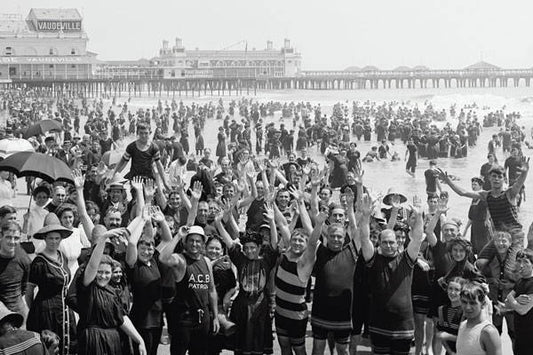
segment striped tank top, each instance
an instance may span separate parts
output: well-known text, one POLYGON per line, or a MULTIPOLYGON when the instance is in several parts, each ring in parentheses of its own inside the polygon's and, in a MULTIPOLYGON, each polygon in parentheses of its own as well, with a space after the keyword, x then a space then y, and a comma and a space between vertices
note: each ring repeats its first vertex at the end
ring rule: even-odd
POLYGON ((305 298, 307 282, 303 282, 299 279, 297 269, 297 262, 288 260, 287 256, 283 254, 281 257, 281 261, 275 275, 276 297, 276 313, 286 318, 297 320, 303 320, 308 318, 307 306, 305 302, 305 298))
POLYGON ((492 196, 489 192, 486 199, 491 218, 493 222, 496 231, 518 228, 522 229, 522 225, 518 221, 518 215, 517 206, 510 202, 507 196, 507 191, 506 191, 497 197, 492 196))

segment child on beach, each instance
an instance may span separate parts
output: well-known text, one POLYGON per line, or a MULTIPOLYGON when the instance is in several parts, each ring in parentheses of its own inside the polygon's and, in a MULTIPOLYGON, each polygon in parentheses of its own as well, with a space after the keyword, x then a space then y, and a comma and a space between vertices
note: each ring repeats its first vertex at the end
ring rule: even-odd
POLYGON ((434 354, 441 354, 441 347, 444 347, 446 351, 446 355, 455 354, 456 350, 456 341, 460 323, 463 317, 463 312, 461 306, 460 294, 462 286, 466 283, 466 280, 460 277, 454 277, 448 282, 447 289, 449 304, 443 305, 438 308, 438 317, 436 320, 436 327, 437 331, 433 351, 434 354))

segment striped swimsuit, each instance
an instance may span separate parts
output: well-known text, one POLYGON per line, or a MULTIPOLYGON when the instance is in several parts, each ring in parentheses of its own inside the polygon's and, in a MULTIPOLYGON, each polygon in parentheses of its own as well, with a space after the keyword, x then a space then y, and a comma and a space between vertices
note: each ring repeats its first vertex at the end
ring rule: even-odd
POLYGON ((282 255, 280 263, 275 276, 276 298, 276 306, 275 315, 276 329, 278 336, 284 336, 290 338, 292 346, 299 346, 305 344, 305 335, 308 318, 307 306, 305 302, 305 298, 307 282, 303 282, 298 278, 297 262, 288 260, 287 255, 282 255))

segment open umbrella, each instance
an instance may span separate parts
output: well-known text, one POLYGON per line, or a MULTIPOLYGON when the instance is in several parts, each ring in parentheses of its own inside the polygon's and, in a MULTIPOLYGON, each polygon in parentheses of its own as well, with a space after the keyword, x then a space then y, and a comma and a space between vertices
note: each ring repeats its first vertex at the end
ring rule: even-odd
POLYGON ((61 123, 55 120, 42 120, 33 125, 28 128, 24 134, 24 138, 29 138, 29 137, 41 135, 49 131, 61 131, 63 128, 61 123))
POLYGON ((51 156, 40 153, 30 152, 20 152, 12 155, 0 162, 0 171, 8 171, 14 173, 16 176, 21 177, 27 176, 38 177, 48 182, 52 183, 55 181, 63 181, 73 183, 71 173, 71 169, 61 160, 51 156))
POLYGON ((18 152, 34 152, 34 149, 32 145, 28 140, 16 138, 8 138, 0 140, 0 157, 4 158, 18 152))

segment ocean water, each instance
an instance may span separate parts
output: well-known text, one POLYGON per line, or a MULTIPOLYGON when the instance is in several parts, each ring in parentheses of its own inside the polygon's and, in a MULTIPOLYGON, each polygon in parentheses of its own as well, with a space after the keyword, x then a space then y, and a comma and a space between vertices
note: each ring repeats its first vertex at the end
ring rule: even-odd
MULTIPOLYGON (((428 89, 406 89, 402 90, 390 89, 364 90, 285 90, 257 92, 257 95, 241 96, 175 96, 176 101, 182 100, 186 105, 193 102, 204 103, 211 101, 215 104, 221 97, 227 109, 229 101, 245 97, 261 102, 273 101, 286 102, 309 102, 313 105, 321 105, 323 114, 330 114, 334 104, 340 102, 347 104, 351 111, 352 101, 369 101, 379 103, 395 101, 410 106, 418 106, 422 111, 426 103, 431 103, 435 109, 448 111, 448 120, 454 127, 458 120, 449 117, 449 108, 455 104, 457 112, 466 105, 476 104, 479 109, 472 109, 481 122, 486 112, 504 109, 505 114, 515 111, 522 113, 519 124, 525 127, 528 142, 532 140, 530 134, 533 123, 533 89, 524 87, 514 88, 428 89)), ((425 183, 423 173, 428 167, 428 160, 419 159, 417 171, 414 178, 406 173, 403 159, 406 149, 401 141, 396 140, 391 148, 399 153, 402 161, 382 161, 363 164, 365 172, 365 184, 376 194, 384 194, 392 187, 402 192, 410 199, 416 194, 425 200, 425 183)), ((467 157, 459 159, 451 158, 440 158, 437 165, 458 178, 457 183, 469 189, 471 178, 479 175, 481 165, 486 162, 487 144, 492 134, 497 133, 500 128, 484 128, 477 145, 469 149, 467 157)), ((443 185, 443 189, 450 192, 449 216, 460 218, 466 224, 470 200, 458 196, 448 187, 443 185)), ((521 206, 520 218, 526 229, 533 220, 533 209, 529 201, 533 196, 530 192, 531 176, 526 180, 526 200, 521 206)), ((223 122, 213 119, 207 121, 204 136, 205 143, 214 153, 217 141, 216 137, 218 128, 223 122)), ((157 105, 158 97, 131 98, 129 106, 132 111, 140 107, 151 108, 157 105)), ((370 150, 371 146, 378 144, 374 135, 371 142, 357 142, 362 157, 370 150)), ((315 160, 323 163, 323 158, 314 146, 308 149, 315 160)), ((277 127, 282 122, 279 111, 272 117, 268 117, 265 122, 276 122, 277 127)), ((194 136, 191 126, 189 145, 194 149, 194 136)), ((496 154, 502 165, 505 157, 500 149, 496 154)), ((170 104, 172 97, 164 95, 159 99, 170 104)), ((287 128, 292 128, 292 119, 284 121, 287 128)), ((117 99, 117 104, 127 100, 123 97, 117 99)), ((533 154, 524 147, 526 157, 533 154)), ((238 114, 234 119, 240 121, 238 114)), ((252 136, 253 143, 256 137, 252 136)))

